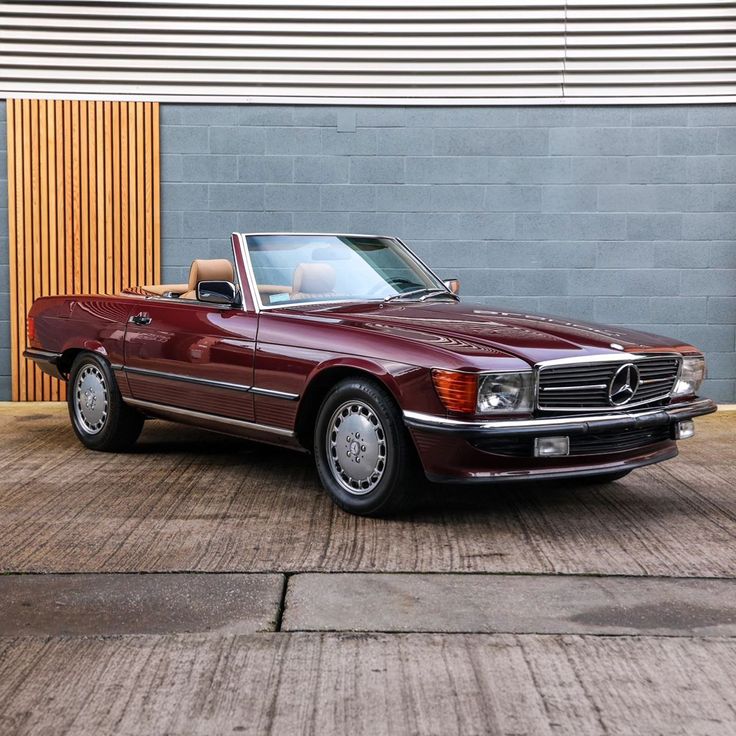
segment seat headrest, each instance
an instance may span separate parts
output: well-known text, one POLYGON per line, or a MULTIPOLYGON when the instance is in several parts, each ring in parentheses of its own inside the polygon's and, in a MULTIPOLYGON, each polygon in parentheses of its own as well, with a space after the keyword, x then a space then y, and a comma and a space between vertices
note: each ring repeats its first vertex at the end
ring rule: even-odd
POLYGON ((196 290, 197 284, 202 281, 234 281, 234 276, 233 267, 230 261, 226 259, 195 259, 192 263, 190 268, 188 284, 188 290, 196 290))
POLYGON ((300 263, 296 268, 294 272, 292 290, 293 293, 310 294, 326 294, 333 291, 336 283, 336 273, 334 268, 330 264, 324 263, 300 263))

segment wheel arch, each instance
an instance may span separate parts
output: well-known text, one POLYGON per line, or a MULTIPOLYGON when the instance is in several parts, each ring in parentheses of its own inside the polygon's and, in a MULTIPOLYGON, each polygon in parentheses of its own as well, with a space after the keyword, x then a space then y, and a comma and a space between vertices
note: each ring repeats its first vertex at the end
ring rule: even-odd
POLYGON ((105 360, 110 364, 110 360, 109 355, 103 344, 97 341, 87 340, 80 345, 79 343, 70 343, 65 345, 60 354, 57 363, 57 367, 60 372, 67 380, 74 361, 80 353, 87 352, 94 353, 105 360))
POLYGON ((377 362, 366 360, 339 359, 319 366, 309 376, 305 390, 300 400, 295 423, 295 433, 301 445, 311 451, 313 443, 314 430, 319 409, 331 388, 340 381, 352 377, 369 379, 381 385, 387 392, 395 404, 397 409, 401 412, 401 388, 394 375, 384 366, 377 362))

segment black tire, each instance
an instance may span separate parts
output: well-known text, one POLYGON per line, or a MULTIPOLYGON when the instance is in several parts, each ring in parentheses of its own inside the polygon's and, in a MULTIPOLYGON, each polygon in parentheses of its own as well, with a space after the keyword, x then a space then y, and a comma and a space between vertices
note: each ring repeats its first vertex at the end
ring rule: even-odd
POLYGON ((67 401, 72 426, 79 440, 88 448, 99 451, 114 452, 126 450, 135 443, 142 429, 144 421, 143 415, 123 402, 115 377, 108 363, 102 357, 90 352, 83 352, 78 355, 74 361, 69 375, 67 401))
POLYGON ((357 377, 339 382, 321 405, 317 418, 314 440, 314 453, 317 470, 322 484, 337 505, 349 513, 368 516, 385 516, 407 508, 415 485, 419 479, 416 455, 399 411, 388 392, 377 382, 357 377), (361 481, 355 479, 366 474, 367 478, 361 481), (364 429, 362 438, 358 429, 364 429), (357 451, 351 455, 350 448, 357 451), (334 426, 339 418, 339 426, 334 426))

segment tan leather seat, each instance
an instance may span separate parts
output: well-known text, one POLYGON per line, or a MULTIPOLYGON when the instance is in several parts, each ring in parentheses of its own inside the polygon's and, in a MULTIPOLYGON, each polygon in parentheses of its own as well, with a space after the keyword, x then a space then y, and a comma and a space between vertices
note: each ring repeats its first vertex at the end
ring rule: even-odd
POLYGON ((207 281, 227 281, 234 282, 234 274, 233 267, 230 261, 226 259, 195 259, 190 268, 187 290, 178 298, 196 300, 196 290, 198 282, 207 281))
POLYGON ((319 297, 331 297, 335 296, 336 273, 334 267, 327 263, 300 263, 294 271, 291 297, 292 300, 305 299, 311 299, 319 297))

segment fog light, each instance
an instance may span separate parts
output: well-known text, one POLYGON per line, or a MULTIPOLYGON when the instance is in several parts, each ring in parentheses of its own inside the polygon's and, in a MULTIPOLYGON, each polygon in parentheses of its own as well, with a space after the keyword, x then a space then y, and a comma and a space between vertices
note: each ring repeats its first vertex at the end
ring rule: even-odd
POLYGON ((683 420, 676 424, 675 431, 675 438, 679 440, 686 439, 694 436, 695 428, 693 420, 683 420))
POLYGON ((551 436, 547 437, 535 438, 534 447, 534 453, 535 457, 565 456, 569 454, 569 438, 566 436, 551 436))

